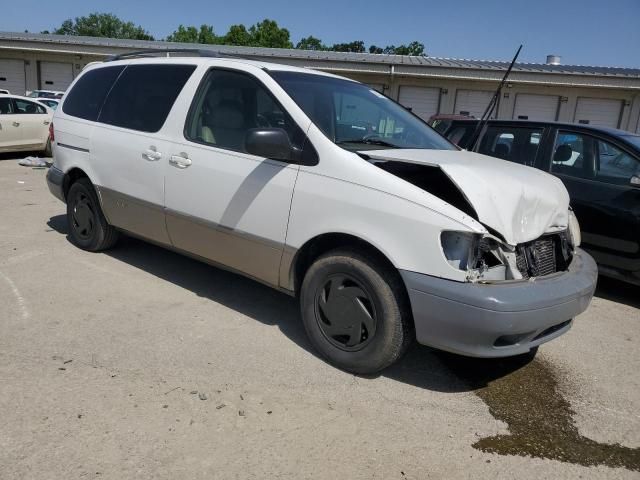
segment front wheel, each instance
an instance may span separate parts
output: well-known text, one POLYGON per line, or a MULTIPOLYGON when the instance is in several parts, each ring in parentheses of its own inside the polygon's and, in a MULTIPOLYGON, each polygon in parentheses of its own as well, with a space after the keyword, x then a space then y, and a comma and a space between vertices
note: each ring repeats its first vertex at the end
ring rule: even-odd
POLYGON ((73 243, 84 250, 93 251, 100 251, 110 248, 116 243, 118 236, 117 230, 109 224, 102 212, 94 187, 87 178, 81 178, 72 184, 67 195, 67 218, 69 226, 69 235, 73 243))
POLYGON ((346 371, 361 374, 369 374, 377 372, 392 364, 402 356, 414 338, 408 302, 399 277, 396 272, 371 256, 350 250, 336 250, 319 257, 305 274, 301 289, 301 309, 304 326, 313 345, 330 363, 346 371))

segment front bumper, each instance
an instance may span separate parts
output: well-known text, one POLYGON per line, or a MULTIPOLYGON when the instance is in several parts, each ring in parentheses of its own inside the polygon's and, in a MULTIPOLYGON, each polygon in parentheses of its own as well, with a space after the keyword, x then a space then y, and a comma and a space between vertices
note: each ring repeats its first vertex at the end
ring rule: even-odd
POLYGON ((63 202, 65 202, 64 194, 63 190, 64 172, 53 166, 49 168, 46 176, 48 187, 51 193, 57 198, 63 202))
POLYGON ((574 317, 586 310, 595 290, 598 270, 594 260, 583 250, 578 248, 567 271, 534 279, 485 284, 479 283, 463 283, 408 271, 400 271, 410 297, 418 343, 459 354, 477 357, 503 357, 521 354, 568 331, 574 317))

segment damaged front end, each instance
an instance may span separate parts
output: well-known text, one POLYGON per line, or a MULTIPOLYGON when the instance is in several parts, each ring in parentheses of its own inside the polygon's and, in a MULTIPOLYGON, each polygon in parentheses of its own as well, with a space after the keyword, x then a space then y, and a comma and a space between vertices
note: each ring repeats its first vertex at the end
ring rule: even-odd
POLYGON ((510 280, 530 279, 549 275, 567 270, 571 262, 576 245, 572 243, 573 236, 566 230, 544 235, 535 240, 513 246, 506 244, 491 234, 482 235, 455 231, 443 231, 441 235, 441 243, 443 254, 450 265, 455 268, 467 272, 466 280, 472 282, 492 282, 510 280))

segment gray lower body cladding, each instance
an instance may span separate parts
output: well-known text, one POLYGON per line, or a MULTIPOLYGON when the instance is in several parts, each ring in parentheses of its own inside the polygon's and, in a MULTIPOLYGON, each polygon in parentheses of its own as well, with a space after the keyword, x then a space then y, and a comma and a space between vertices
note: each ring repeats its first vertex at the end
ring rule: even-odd
POLYGON ((48 188, 53 195, 61 201, 65 202, 64 194, 63 189, 64 175, 66 174, 57 168, 52 166, 49 169, 46 176, 48 188))
POLYGON ((528 352, 531 348, 557 337, 569 330, 572 319, 587 308, 595 290, 598 272, 594 259, 578 248, 567 271, 535 279, 482 284, 458 282, 407 271, 400 271, 408 290, 416 329, 416 335, 419 343, 455 353, 477 357, 505 357, 528 352))

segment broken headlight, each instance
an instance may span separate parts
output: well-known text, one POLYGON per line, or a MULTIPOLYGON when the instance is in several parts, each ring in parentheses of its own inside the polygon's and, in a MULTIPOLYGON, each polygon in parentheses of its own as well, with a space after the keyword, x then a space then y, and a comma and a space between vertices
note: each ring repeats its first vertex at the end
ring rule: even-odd
POLYGON ((449 231, 444 231, 441 235, 441 243, 444 255, 450 265, 457 269, 470 272, 474 271, 477 276, 481 276, 486 272, 493 269, 494 270, 491 274, 492 279, 504 279, 504 266, 500 256, 499 257, 500 245, 494 239, 475 234, 465 232, 449 231), (500 267, 496 271, 494 267, 500 267))
POLYGON ((441 243, 444 255, 450 265, 457 269, 466 270, 473 267, 475 263, 475 256, 479 240, 480 240, 480 235, 463 232, 449 231, 445 231, 441 233, 441 243))

